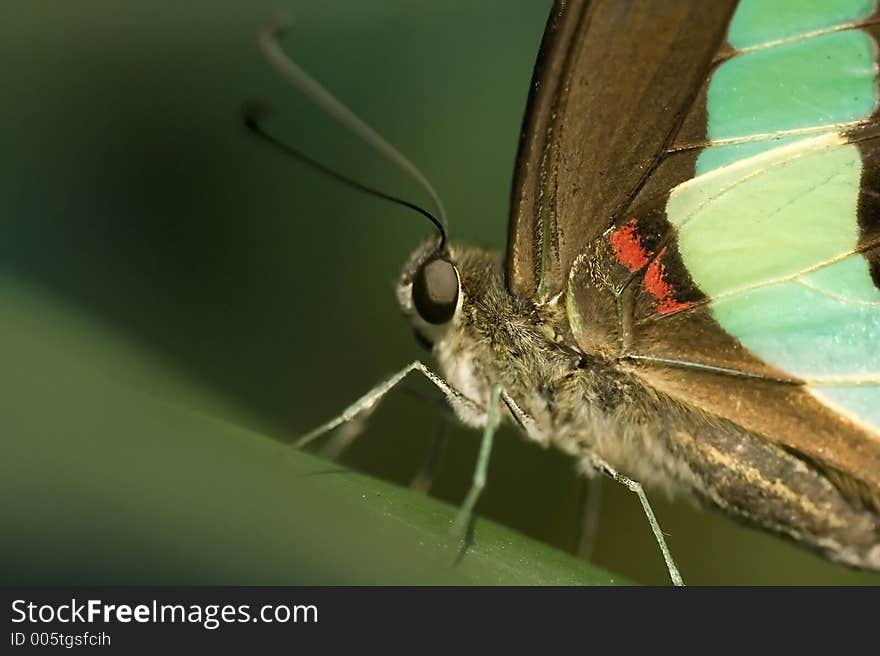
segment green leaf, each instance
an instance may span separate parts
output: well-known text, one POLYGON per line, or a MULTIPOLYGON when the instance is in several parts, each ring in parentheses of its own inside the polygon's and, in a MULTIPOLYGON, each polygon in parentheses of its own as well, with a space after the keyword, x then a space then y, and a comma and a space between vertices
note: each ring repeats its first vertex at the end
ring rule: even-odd
POLYGON ((477 520, 472 543, 463 554, 449 530, 457 509, 433 499, 365 476, 300 452, 236 424, 247 419, 236 406, 175 373, 156 356, 20 284, 0 278, 0 361, 4 362, 0 386, 0 433, 3 447, 2 484, 2 584, 612 584, 626 581, 487 520, 477 520))

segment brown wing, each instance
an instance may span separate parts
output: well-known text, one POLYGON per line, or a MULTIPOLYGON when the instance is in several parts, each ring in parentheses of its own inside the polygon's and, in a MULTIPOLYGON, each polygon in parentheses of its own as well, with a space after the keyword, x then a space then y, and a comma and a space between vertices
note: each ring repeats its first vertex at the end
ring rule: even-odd
MULTIPOLYGON (((507 253, 507 283, 511 293, 545 299, 561 291, 573 260, 613 222, 646 182, 682 124, 724 42, 725 34, 736 0, 557 0, 549 19, 536 66, 514 181, 507 253)), ((688 158, 690 168, 675 176, 677 183, 693 175, 693 158, 688 158)))

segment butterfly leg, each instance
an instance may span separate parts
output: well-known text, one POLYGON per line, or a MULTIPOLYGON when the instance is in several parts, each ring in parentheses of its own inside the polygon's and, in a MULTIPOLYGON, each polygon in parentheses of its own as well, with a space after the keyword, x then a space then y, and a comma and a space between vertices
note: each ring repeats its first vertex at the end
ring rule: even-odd
POLYGON ((443 392, 456 414, 461 414, 473 416, 483 414, 485 410, 453 388, 444 380, 419 361, 414 361, 398 372, 374 387, 359 399, 343 410, 341 414, 319 426, 294 442, 295 448, 302 448, 326 433, 335 429, 343 424, 364 416, 373 410, 383 397, 405 378, 410 372, 419 371, 443 392))
POLYGON ((372 410, 384 396, 403 380, 410 372, 419 371, 443 392, 456 414, 471 418, 485 416, 483 436, 471 486, 453 525, 453 529, 456 534, 463 535, 469 526, 473 511, 486 482, 488 464, 495 432, 500 421, 500 400, 502 392, 499 385, 495 385, 491 388, 488 408, 484 409, 463 395, 419 361, 414 361, 392 376, 377 385, 345 409, 341 414, 316 428, 300 438, 293 444, 297 448, 302 448, 324 434, 372 410))
MULTIPOLYGON (((319 452, 320 456, 330 460, 337 460, 367 428, 369 418, 378 406, 377 404, 361 412, 353 419, 337 427, 319 452)), ((436 471, 445 443, 442 431, 438 430, 425 461, 410 485, 414 488, 426 493, 430 487, 433 476, 436 471)), ((437 405, 442 409, 445 420, 456 419, 455 414, 445 400, 445 396, 438 398, 429 396, 401 383, 400 390, 410 395, 417 400, 437 405)), ((444 424, 438 424, 442 430, 444 424)))
POLYGON ((626 487, 638 496, 663 557, 673 584, 682 587, 684 583, 666 542, 659 524, 640 483, 629 478, 619 473, 605 461, 594 454, 591 458, 592 465, 598 470, 626 487))
POLYGON ((576 548, 577 555, 584 560, 591 560, 597 537, 601 510, 602 490, 602 478, 591 478, 582 477, 582 494, 580 506, 580 523, 578 529, 576 548))
POLYGON ((496 384, 491 387, 487 416, 477 462, 469 491, 459 511, 453 526, 454 533, 463 536, 466 532, 473 516, 473 510, 486 483, 489 461, 494 435, 500 420, 500 407, 501 387, 496 384))
POLYGON ((436 473, 442 460, 446 445, 447 440, 445 432, 445 423, 439 423, 438 425, 424 461, 416 474, 410 482, 410 488, 416 491, 424 493, 428 493, 433 484, 436 473))
POLYGON ((366 429, 369 417, 376 407, 375 405, 360 413, 348 422, 337 427, 325 444, 319 451, 320 456, 330 460, 337 460, 343 453, 363 432, 366 429))

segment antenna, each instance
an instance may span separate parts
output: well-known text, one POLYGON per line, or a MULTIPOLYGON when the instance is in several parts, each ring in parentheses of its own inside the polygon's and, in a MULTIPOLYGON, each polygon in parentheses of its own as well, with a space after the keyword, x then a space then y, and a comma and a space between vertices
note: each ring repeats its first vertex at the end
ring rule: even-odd
POLYGON ((321 85, 285 54, 278 42, 288 27, 277 19, 260 32, 258 40, 260 49, 266 59, 280 75, 297 88, 314 103, 385 158, 417 182, 430 197, 436 209, 442 237, 444 242, 447 224, 445 209, 436 192, 421 171, 372 128, 364 122, 346 106, 321 85))
POLYGON ((411 209, 421 214, 431 222, 439 232, 440 239, 438 250, 443 250, 447 240, 446 230, 440 219, 418 205, 368 186, 344 175, 305 154, 294 147, 287 144, 266 130, 262 123, 262 119, 271 111, 269 107, 259 102, 253 102, 246 105, 243 110, 243 119, 246 127, 253 133, 269 144, 285 153, 294 157, 324 174, 354 189, 411 209))

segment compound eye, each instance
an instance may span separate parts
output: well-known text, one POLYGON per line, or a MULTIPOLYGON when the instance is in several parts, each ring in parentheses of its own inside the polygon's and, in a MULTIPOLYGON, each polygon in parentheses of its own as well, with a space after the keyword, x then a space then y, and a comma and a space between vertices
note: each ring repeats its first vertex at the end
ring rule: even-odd
POLYGON ((457 305, 459 291, 458 278, 455 266, 450 262, 440 257, 435 257, 426 261, 418 270, 413 278, 412 291, 413 303, 420 317, 428 323, 436 325, 443 324, 452 319, 457 305))

